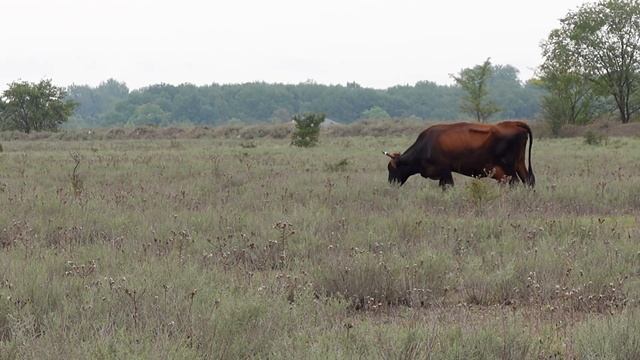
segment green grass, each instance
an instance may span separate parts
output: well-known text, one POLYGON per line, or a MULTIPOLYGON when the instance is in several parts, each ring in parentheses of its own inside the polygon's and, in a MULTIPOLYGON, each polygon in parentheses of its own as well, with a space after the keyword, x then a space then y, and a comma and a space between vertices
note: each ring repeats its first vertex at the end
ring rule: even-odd
POLYGON ((401 188, 388 185, 384 150, 404 151, 414 137, 355 137, 324 138, 315 149, 291 148, 288 139, 254 139, 248 147, 245 139, 58 141, 3 141, 0 168, 0 359, 120 358, 223 359, 250 358, 397 358, 462 359, 631 358, 638 357, 638 305, 640 290, 640 139, 612 137, 602 146, 590 146, 581 139, 536 140, 533 151, 536 190, 455 176, 456 186, 443 193, 435 182, 413 177, 401 188), (73 154, 81 159, 75 178, 73 154))

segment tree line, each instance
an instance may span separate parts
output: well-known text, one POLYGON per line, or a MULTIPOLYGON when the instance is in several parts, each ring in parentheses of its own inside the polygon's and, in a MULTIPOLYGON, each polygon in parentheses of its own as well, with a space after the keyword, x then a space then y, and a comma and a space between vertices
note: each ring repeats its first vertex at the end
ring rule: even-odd
MULTIPOLYGON (((469 117, 458 107, 465 91, 458 85, 440 85, 425 80, 412 85, 401 85, 382 90, 363 87, 356 83, 348 83, 344 85, 323 85, 309 81, 298 84, 270 84, 261 82, 223 85, 215 84, 200 86, 189 84, 176 85, 161 84, 130 91, 124 83, 111 79, 95 87, 77 84, 67 88, 67 98, 79 104, 68 125, 79 127, 100 127, 154 125, 161 126, 175 124, 216 125, 231 122, 253 123, 268 121, 290 121, 294 114, 310 112, 322 112, 330 119, 346 123, 365 118, 377 118, 394 117, 398 118, 417 117, 422 119, 445 120, 463 119, 469 117)), ((502 110, 494 115, 494 119, 519 118, 534 118, 539 111, 539 100, 545 90, 531 82, 522 83, 518 77, 518 69, 509 65, 494 65, 488 83, 489 95, 502 110)))

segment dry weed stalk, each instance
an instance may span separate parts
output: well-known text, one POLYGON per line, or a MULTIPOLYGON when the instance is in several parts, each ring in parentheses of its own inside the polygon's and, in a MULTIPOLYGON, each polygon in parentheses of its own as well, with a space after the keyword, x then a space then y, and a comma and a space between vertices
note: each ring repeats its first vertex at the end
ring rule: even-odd
POLYGON ((287 251, 286 240, 291 236, 295 234, 295 230, 293 229, 293 225, 285 221, 278 221, 274 226, 280 233, 281 253, 280 258, 280 262, 282 266, 286 265, 287 261, 287 251))
POLYGON ((83 181, 77 172, 77 170, 80 164, 82 159, 80 154, 72 152, 70 155, 72 159, 75 163, 73 170, 70 176, 71 187, 76 198, 80 198, 84 189, 84 185, 83 181))
POLYGON ((140 299, 146 291, 146 289, 139 293, 138 291, 134 289, 124 288, 123 290, 126 295, 131 299, 133 307, 132 317, 134 321, 134 325, 135 329, 138 329, 139 321, 139 315, 140 299))

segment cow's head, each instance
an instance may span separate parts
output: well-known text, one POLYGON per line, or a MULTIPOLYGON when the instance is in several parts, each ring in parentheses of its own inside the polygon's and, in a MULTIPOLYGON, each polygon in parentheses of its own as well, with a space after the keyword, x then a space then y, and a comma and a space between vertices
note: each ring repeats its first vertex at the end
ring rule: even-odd
POLYGON ((393 184, 396 183, 403 185, 411 174, 410 175, 411 170, 409 165, 403 163, 400 153, 391 153, 384 151, 383 153, 387 156, 391 158, 388 164, 388 170, 389 172, 388 181, 393 184))

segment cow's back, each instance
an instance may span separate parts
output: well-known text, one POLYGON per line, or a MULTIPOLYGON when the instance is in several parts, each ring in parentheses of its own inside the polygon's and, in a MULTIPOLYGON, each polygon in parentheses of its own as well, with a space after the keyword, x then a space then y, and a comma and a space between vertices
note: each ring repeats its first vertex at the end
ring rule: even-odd
POLYGON ((469 175, 479 175, 487 165, 493 162, 492 155, 492 146, 497 135, 497 130, 494 125, 466 123, 457 123, 453 124, 438 125, 427 129, 430 146, 430 150, 428 163, 441 170, 454 171, 469 175))
POLYGON ((438 135, 434 139, 437 145, 442 151, 451 155, 462 152, 477 151, 481 149, 489 143, 496 132, 495 126, 483 124, 457 123, 456 124, 446 125, 437 131, 438 135))

